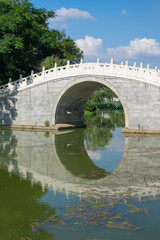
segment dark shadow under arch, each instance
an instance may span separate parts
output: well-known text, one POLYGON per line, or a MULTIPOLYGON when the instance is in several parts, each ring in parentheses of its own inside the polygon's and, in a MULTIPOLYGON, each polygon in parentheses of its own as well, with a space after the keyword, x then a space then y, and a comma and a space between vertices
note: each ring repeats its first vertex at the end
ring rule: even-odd
POLYGON ((61 134, 55 135, 55 141, 56 151, 60 161, 67 170, 74 176, 82 178, 91 180, 95 180, 103 178, 109 175, 110 173, 105 171, 104 169, 97 166, 96 166, 88 155, 85 148, 84 143, 84 133, 81 129, 77 129, 77 132, 73 131, 66 134, 61 134))
POLYGON ((80 126, 83 125, 83 121, 84 109, 87 101, 89 97, 94 91, 103 86, 109 87, 118 97, 120 100, 123 106, 125 117, 125 127, 129 127, 128 114, 128 110, 124 101, 122 97, 118 91, 109 83, 103 78, 103 79, 95 77, 89 77, 88 79, 84 78, 77 79, 68 84, 60 93, 57 99, 57 102, 55 110, 55 124, 64 123, 71 124, 75 124, 80 126))

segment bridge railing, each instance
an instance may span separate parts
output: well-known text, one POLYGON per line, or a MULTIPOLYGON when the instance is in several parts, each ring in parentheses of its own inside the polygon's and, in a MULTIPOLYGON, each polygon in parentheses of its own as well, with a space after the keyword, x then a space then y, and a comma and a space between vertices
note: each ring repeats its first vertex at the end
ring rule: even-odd
MULTIPOLYGON (((77 183, 73 182, 66 182, 40 173, 35 170, 26 167, 21 165, 18 165, 18 171, 22 179, 27 179, 28 173, 31 173, 32 178, 30 180, 32 184, 38 183, 41 184, 43 191, 47 188, 52 189, 55 195, 56 195, 57 192, 62 192, 66 194, 66 195, 68 199, 70 194, 80 196, 87 197, 91 194, 96 191, 97 192, 97 196, 104 196, 107 190, 108 197, 111 196, 111 197, 115 196, 118 198, 119 196, 124 197, 129 195, 131 197, 139 198, 140 201, 142 199, 140 198, 149 197, 159 197, 160 193, 160 185, 158 181, 159 180, 155 181, 147 182, 147 185, 141 186, 138 184, 133 186, 129 185, 129 192, 126 191, 126 188, 117 188, 116 191, 112 188, 108 187, 110 182, 108 178, 106 185, 102 184, 101 188, 100 188, 96 186, 100 184, 95 184, 86 182, 85 184, 82 182, 77 183)), ((11 164, 7 166, 8 170, 9 173, 12 174, 17 173, 17 168, 15 169, 14 165, 11 164)))
POLYGON ((147 68, 143 68, 142 62, 139 67, 137 67, 135 62, 133 66, 129 66, 128 62, 127 60, 125 64, 124 65, 122 61, 121 64, 114 64, 114 62, 112 58, 110 63, 100 63, 99 59, 98 58, 96 63, 85 63, 81 60, 80 64, 76 64, 70 65, 70 62, 68 61, 66 66, 59 67, 58 68, 56 63, 54 67, 50 69, 46 70, 43 66, 42 72, 36 73, 34 74, 31 70, 31 75, 27 77, 23 78, 21 74, 18 80, 12 82, 10 78, 9 83, 4 85, 0 86, 0 93, 1 95, 23 89, 33 84, 33 85, 38 84, 44 81, 53 80, 58 80, 58 78, 63 77, 72 76, 80 74, 100 74, 106 76, 122 77, 126 78, 130 78, 142 81, 145 81, 149 83, 156 84, 160 86, 160 70, 157 69, 157 67, 154 69, 150 69, 148 64, 147 68))

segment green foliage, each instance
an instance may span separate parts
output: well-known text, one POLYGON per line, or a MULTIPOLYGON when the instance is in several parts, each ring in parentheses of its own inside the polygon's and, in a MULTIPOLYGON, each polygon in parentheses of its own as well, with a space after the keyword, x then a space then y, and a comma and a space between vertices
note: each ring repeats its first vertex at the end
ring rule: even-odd
POLYGON ((48 22, 49 18, 55 17, 55 11, 48 11, 44 9, 36 9, 32 3, 28 0, 0 0, 0 84, 8 82, 8 78, 16 79, 20 76, 18 74, 29 75, 31 70, 37 71, 39 67, 43 61, 48 56, 52 56, 53 62, 55 62, 56 57, 60 62, 64 62, 67 60, 71 60, 71 62, 79 62, 82 55, 82 51, 78 48, 73 40, 66 36, 64 32, 48 28, 48 22))
POLYGON ((60 37, 59 35, 59 39, 56 43, 57 49, 51 56, 47 56, 41 63, 40 66, 40 70, 44 65, 46 69, 53 68, 55 63, 57 63, 58 66, 63 66, 67 64, 67 60, 70 60, 71 64, 78 62, 79 62, 83 55, 82 56, 82 52, 76 45, 76 44, 70 37, 66 38, 64 32, 61 32, 61 33, 63 37, 60 37))
POLYGON ((123 106, 122 106, 121 102, 111 102, 112 100, 113 100, 113 97, 117 97, 113 91, 107 87, 104 86, 93 92, 89 99, 89 100, 86 104, 85 110, 92 112, 94 112, 98 109, 105 110, 123 110, 123 106), (109 102, 105 102, 104 100, 105 98, 109 100, 110 102, 109 102))
POLYGON ((93 112, 91 112, 87 110, 85 110, 84 113, 84 117, 88 117, 93 115, 93 112))
POLYGON ((47 119, 44 123, 46 127, 49 127, 50 125, 50 123, 47 119))
POLYGON ((117 97, 115 93, 110 89, 109 88, 104 86, 105 87, 102 87, 97 90, 93 92, 89 99, 91 102, 98 103, 102 102, 104 99, 105 98, 109 99, 110 101, 114 98, 112 97, 117 97))
POLYGON ((104 102, 100 102, 102 103, 98 103, 97 106, 99 109, 112 110, 123 110, 123 106, 122 106, 121 102, 115 102, 117 103, 111 102, 106 102, 108 103, 104 102))
POLYGON ((91 101, 95 103, 102 102, 103 100, 103 93, 104 93, 102 88, 99 89, 93 92, 89 99, 91 101))
POLYGON ((50 136, 50 132, 45 132, 45 135, 44 133, 45 138, 49 138, 50 136))
MULTIPOLYGON (((98 226, 102 226, 106 228, 124 229, 128 231, 136 231, 141 229, 142 227, 134 225, 133 224, 136 220, 136 215, 134 216, 135 213, 140 212, 148 214, 148 210, 144 208, 139 208, 131 204, 127 203, 121 199, 111 198, 106 198, 99 195, 93 189, 89 189, 90 193, 91 193, 89 197, 78 201, 76 205, 72 206, 66 206, 66 213, 62 220, 58 222, 57 228, 63 227, 65 224, 65 229, 74 230, 68 227, 72 224, 76 225, 76 230, 82 230, 80 229, 86 230, 89 228, 94 228, 98 226), (127 210, 132 207, 133 212, 132 222, 130 219, 128 211, 127 210)), ((95 240, 101 240, 99 239, 94 239, 95 240)))
POLYGON ((86 104, 85 110, 92 112, 94 112, 98 109, 104 110, 108 111, 106 110, 123 110, 123 106, 122 106, 121 102, 115 102, 117 103, 111 102, 106 102, 102 101, 104 102, 95 103, 88 101, 86 104))
POLYGON ((53 68, 55 63, 57 63, 57 66, 63 66, 67 64, 67 60, 65 59, 59 59, 56 55, 56 58, 53 54, 52 56, 49 56, 44 59, 40 65, 39 71, 40 70, 41 70, 44 65, 45 69, 48 69, 53 68))
POLYGON ((85 110, 86 110, 91 112, 96 111, 97 107, 96 104, 92 103, 89 101, 86 103, 85 110))

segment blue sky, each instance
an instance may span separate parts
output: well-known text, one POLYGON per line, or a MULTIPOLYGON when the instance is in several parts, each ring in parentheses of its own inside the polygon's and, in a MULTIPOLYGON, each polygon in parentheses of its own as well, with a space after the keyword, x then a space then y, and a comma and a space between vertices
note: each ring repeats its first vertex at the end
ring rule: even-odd
POLYGON ((98 56, 101 60, 103 62, 109 61, 113 57, 117 63, 128 59, 131 64, 135 61, 138 63, 143 62, 145 66, 149 62, 153 68, 156 64, 160 69, 160 0, 99 0, 82 0, 78 1, 68 0, 32 0, 31 2, 38 8, 44 8, 48 10, 55 10, 57 14, 56 18, 50 20, 50 27, 55 28, 60 30, 65 29, 65 33, 75 40, 78 46, 84 51, 85 61, 95 61, 98 56))

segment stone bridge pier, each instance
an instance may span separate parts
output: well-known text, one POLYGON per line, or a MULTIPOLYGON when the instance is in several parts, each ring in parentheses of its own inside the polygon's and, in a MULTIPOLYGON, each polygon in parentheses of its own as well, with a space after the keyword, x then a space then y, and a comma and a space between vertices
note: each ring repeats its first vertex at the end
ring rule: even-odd
POLYGON ((135 63, 134 66, 129 66, 127 60, 125 65, 114 64, 112 59, 110 63, 100 63, 98 59, 97 63, 83 63, 71 65, 69 63, 65 66, 61 67, 57 67, 57 65, 52 69, 46 70, 43 68, 42 72, 35 74, 32 72, 31 76, 14 81, 0 87, 0 125, 15 127, 30 128, 44 128, 46 119, 49 121, 51 129, 56 128, 60 125, 67 124, 71 124, 79 126, 83 126, 83 116, 86 102, 93 91, 102 86, 106 86, 113 90, 120 100, 123 106, 125 117, 125 127, 123 131, 130 132, 160 132, 160 71, 156 68, 151 70, 148 65, 147 68, 143 68, 143 64, 138 68, 135 63))

